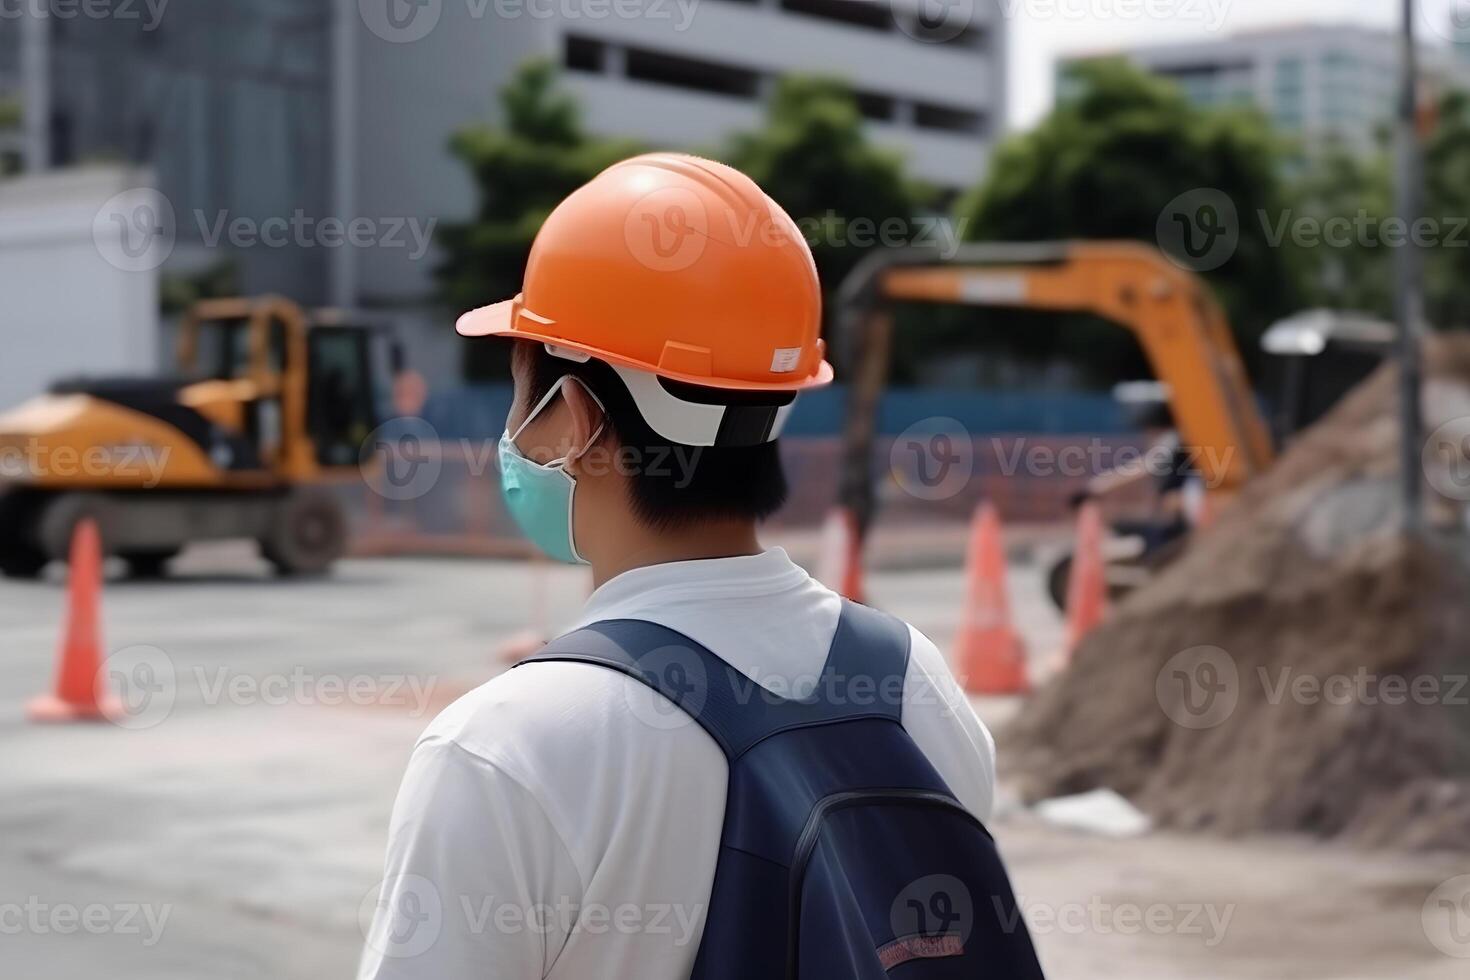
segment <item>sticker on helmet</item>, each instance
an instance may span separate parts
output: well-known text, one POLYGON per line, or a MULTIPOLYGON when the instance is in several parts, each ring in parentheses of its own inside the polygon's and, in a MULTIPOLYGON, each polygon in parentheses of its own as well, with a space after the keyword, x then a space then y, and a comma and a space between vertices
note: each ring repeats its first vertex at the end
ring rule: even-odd
POLYGON ((798 364, 802 350, 799 346, 789 348, 778 348, 774 350, 770 371, 777 373, 783 373, 795 370, 798 364))

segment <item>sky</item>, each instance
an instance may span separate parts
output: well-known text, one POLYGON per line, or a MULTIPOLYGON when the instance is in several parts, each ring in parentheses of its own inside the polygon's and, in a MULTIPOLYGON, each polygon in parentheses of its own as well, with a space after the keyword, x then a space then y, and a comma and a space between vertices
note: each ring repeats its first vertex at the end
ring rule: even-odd
MULTIPOLYGON (((1400 0, 997 0, 1009 21, 1011 50, 1009 111, 1013 128, 1028 128, 1048 112, 1052 102, 1053 62, 1058 56, 1163 42, 1204 40, 1263 27, 1309 23, 1360 23, 1394 28, 1400 15, 1400 0)), ((1470 0, 1421 0, 1420 37, 1441 42, 1452 17, 1470 25, 1470 0)))

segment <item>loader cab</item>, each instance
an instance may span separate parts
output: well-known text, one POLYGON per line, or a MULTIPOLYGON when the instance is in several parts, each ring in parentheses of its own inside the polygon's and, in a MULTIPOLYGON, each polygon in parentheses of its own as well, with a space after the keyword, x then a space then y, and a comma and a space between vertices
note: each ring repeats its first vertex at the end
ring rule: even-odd
POLYGON ((314 446, 316 463, 323 467, 357 467, 365 439, 386 419, 387 389, 386 381, 402 369, 402 352, 384 326, 369 322, 348 322, 324 314, 308 332, 307 361, 306 431, 314 446))
MULTIPOLYGON (((247 317, 234 318, 200 322, 195 329, 194 347, 180 366, 186 376, 200 380, 227 381, 250 378, 252 368, 252 323, 247 317)), ((284 323, 272 319, 267 328, 269 335, 266 347, 266 365, 268 370, 278 374, 283 370, 286 358, 284 323)))
POLYGON ((362 443, 382 419, 383 393, 395 361, 388 325, 327 310, 307 314, 292 302, 275 297, 207 301, 196 305, 181 325, 178 354, 181 372, 194 381, 183 393, 183 400, 224 430, 239 437, 231 468, 259 468, 288 483, 314 479, 324 470, 356 468, 362 443))

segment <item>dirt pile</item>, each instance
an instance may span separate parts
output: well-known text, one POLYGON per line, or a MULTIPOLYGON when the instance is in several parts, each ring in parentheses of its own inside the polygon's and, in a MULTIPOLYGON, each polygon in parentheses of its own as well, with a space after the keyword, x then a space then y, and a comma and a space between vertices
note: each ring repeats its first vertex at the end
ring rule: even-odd
MULTIPOLYGON (((1294 831, 1350 838, 1369 845, 1470 848, 1470 548, 1463 530, 1463 509, 1454 454, 1431 455, 1432 519, 1443 528, 1430 542, 1402 535, 1397 492, 1396 374, 1388 367, 1372 377, 1297 441, 1270 472, 1251 485, 1166 573, 1125 600, 1079 650, 1070 669, 1038 693, 1003 735, 1005 768, 1029 801, 1106 786, 1123 793, 1165 826, 1221 832, 1294 831)), ((1459 419, 1470 417, 1470 337, 1439 338, 1427 349, 1426 431, 1448 424, 1454 449, 1459 419)))

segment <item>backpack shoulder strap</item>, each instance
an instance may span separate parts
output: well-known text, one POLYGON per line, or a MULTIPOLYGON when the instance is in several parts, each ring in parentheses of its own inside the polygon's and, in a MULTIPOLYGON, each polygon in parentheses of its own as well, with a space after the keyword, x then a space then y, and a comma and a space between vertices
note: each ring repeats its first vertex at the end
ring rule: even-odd
POLYGON ((582 662, 612 669, 638 680, 684 710, 716 741, 731 763, 754 745, 778 731, 860 717, 878 717, 900 721, 909 647, 908 626, 894 617, 846 600, 818 687, 806 701, 778 697, 682 633, 651 622, 628 619, 600 621, 550 641, 542 650, 516 664, 547 662, 582 662))
POLYGON ((904 685, 910 653, 911 639, 907 623, 892 615, 844 598, 842 611, 823 673, 823 681, 817 693, 839 714, 886 717, 901 722, 904 685))

